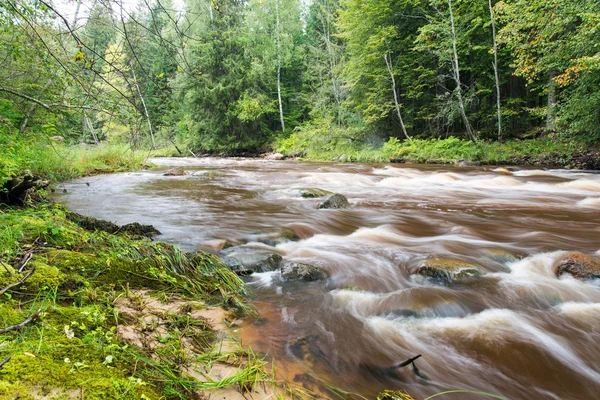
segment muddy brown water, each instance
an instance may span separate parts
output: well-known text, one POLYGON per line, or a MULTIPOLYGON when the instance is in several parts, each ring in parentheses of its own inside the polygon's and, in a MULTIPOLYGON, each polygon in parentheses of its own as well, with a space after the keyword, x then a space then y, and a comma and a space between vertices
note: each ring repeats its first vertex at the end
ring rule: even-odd
MULTIPOLYGON (((330 272, 326 282, 282 283, 278 272, 258 273, 249 278, 252 299, 266 320, 259 324, 246 324, 241 331, 242 343, 271 356, 287 379, 304 382, 306 371, 314 371, 350 391, 373 399, 380 390, 403 388, 417 398, 452 389, 480 390, 513 399, 600 399, 600 282, 581 282, 568 277, 556 279, 551 267, 563 251, 579 251, 600 257, 600 175, 566 170, 523 170, 511 172, 484 167, 471 167, 314 163, 244 159, 153 159, 161 170, 98 176, 63 184, 67 191, 58 198, 74 211, 122 224, 136 221, 156 226, 163 234, 158 238, 191 251, 216 238, 248 243, 243 246, 280 253, 284 260, 314 264, 330 272), (416 277, 413 272, 428 257, 450 257, 477 263, 486 273, 484 277, 466 284, 445 286, 416 277), (342 210, 318 210, 315 199, 303 199, 299 194, 299 188, 319 188, 346 195, 352 207, 342 210), (252 241, 259 234, 275 232, 282 227, 292 228, 303 239, 271 247, 252 241), (416 375, 410 367, 391 372, 387 368, 418 354, 423 354, 416 364, 427 380, 416 375), (176 165, 191 173, 183 177, 165 177, 163 171, 176 165)), ((473 395, 457 394, 438 398, 459 399, 482 398, 473 395)))

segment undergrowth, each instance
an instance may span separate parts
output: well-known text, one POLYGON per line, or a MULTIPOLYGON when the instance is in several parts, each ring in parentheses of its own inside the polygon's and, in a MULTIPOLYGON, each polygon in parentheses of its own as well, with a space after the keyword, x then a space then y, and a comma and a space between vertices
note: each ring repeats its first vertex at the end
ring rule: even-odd
POLYGON ((364 138, 360 135, 338 129, 334 129, 326 132, 316 131, 297 131, 288 138, 281 140, 274 145, 277 151, 287 155, 298 156, 308 160, 317 161, 380 162, 388 162, 392 161, 426 163, 451 163, 461 160, 491 164, 548 164, 569 165, 573 153, 586 150, 588 144, 558 135, 525 140, 513 139, 504 142, 468 141, 452 137, 444 139, 417 139, 401 141, 393 137, 385 142, 379 142, 364 138))
MULTIPOLYGON (((12 357, 0 370, 0 398, 17 399, 49 398, 128 399, 192 398, 193 392, 204 388, 199 381, 187 388, 182 382, 193 381, 180 367, 186 360, 181 355, 181 340, 186 338, 201 352, 210 348, 215 338, 210 327, 200 321, 191 321, 185 314, 166 316, 166 338, 159 351, 133 346, 120 338, 116 331, 119 324, 137 323, 120 314, 116 303, 125 297, 133 299, 135 290, 143 289, 157 298, 167 302, 174 298, 219 305, 242 315, 251 311, 242 301, 245 291, 243 282, 212 255, 202 253, 189 257, 170 245, 143 240, 132 240, 128 236, 86 231, 68 220, 62 206, 45 204, 32 208, 0 210, 0 290, 21 281, 30 272, 30 276, 20 284, 0 294, 0 329, 17 325, 39 312, 39 316, 21 329, 0 333, 0 360, 12 357), (19 263, 28 252, 33 255, 21 273, 17 270, 19 263)), ((259 357, 242 352, 239 356, 253 359, 236 379, 241 382, 256 374, 259 357)))
POLYGON ((134 170, 142 167, 148 155, 148 151, 132 151, 129 146, 103 143, 96 145, 68 145, 42 137, 38 135, 12 134, 6 132, 5 128, 0 126, 0 188, 11 177, 19 174, 25 170, 29 170, 35 175, 53 182, 101 173, 134 170))

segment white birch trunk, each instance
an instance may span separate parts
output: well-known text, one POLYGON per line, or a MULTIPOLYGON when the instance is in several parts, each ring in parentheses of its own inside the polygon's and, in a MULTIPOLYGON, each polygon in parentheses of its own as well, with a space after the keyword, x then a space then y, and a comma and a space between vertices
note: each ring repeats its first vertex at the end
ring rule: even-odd
POLYGON ((283 110, 281 94, 281 55, 280 32, 280 27, 279 8, 278 6, 279 0, 275 0, 276 20, 276 32, 277 54, 277 88, 279 109, 281 126, 283 132, 285 132, 285 127, 283 110))
POLYGON ((153 131, 151 123, 145 102, 145 101, 141 92, 138 84, 133 66, 134 65, 130 65, 133 78, 135 86, 143 106, 144 112, 147 122, 152 143, 152 149, 155 149, 156 147, 155 139, 154 138, 153 131))
POLYGON ((393 72, 393 68, 391 58, 391 56, 388 60, 388 54, 385 54, 384 57, 385 62, 392 81, 392 89, 394 97, 394 101, 397 114, 401 127, 402 131, 404 135, 407 140, 411 141, 411 139, 407 132, 401 113, 398 100, 395 80, 393 72))
POLYGON ((491 22, 492 30, 493 46, 494 60, 493 64, 495 77, 497 100, 497 107, 498 129, 498 141, 501 141, 503 136, 502 125, 501 102, 500 86, 498 66, 497 46, 496 35, 496 30, 494 13, 493 9, 492 0, 489 0, 489 6, 491 22))
POLYGON ((453 65, 455 82, 457 87, 456 90, 457 97, 462 118, 468 135, 471 140, 476 140, 476 139, 466 115, 462 94, 462 88, 460 78, 460 74, 458 57, 457 48, 457 43, 454 19, 453 9, 451 0, 448 1, 450 16, 451 25, 452 41, 454 60, 453 65))

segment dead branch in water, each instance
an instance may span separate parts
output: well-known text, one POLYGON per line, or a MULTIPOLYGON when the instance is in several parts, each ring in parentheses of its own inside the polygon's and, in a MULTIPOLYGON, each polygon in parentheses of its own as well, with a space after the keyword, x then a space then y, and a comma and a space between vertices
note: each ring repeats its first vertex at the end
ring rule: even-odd
POLYGON ((40 315, 41 311, 42 310, 39 310, 36 312, 21 323, 16 325, 10 326, 6 328, 0 329, 0 334, 3 334, 11 331, 18 330, 22 329, 24 327, 28 324, 35 320, 40 315))
POLYGON ((391 369, 397 369, 405 367, 412 363, 419 358, 423 356, 420 354, 418 354, 418 355, 407 360, 399 364, 392 366, 391 369))

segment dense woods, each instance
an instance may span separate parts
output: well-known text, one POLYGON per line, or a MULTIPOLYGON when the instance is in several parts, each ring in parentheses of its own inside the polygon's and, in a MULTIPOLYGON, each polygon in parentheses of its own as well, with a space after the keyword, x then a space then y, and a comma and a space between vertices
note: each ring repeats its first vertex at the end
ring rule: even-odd
POLYGON ((261 151, 273 146, 287 149, 349 140, 376 146, 393 138, 400 140, 455 137, 467 140, 503 141, 515 137, 531 137, 556 133, 593 144, 600 136, 600 4, 594 0, 571 1, 565 0, 316 0, 305 2, 294 0, 187 0, 175 3, 170 0, 142 0, 137 3, 114 1, 5 0, 0 5, 0 128, 5 136, 17 133, 64 137, 67 142, 100 142, 127 143, 135 148, 175 146, 183 153, 261 151))

